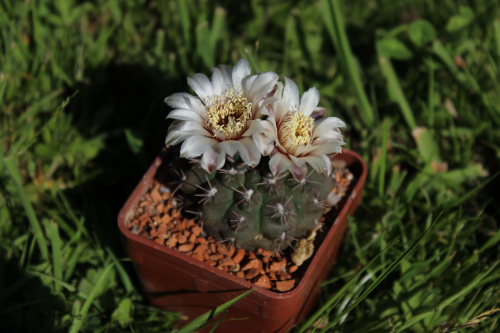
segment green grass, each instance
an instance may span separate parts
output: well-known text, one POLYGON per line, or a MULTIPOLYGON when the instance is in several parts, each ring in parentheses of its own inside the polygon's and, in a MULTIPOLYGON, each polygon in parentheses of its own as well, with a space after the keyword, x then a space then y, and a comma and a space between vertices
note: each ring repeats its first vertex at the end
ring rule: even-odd
POLYGON ((197 72, 210 73, 210 67, 222 63, 231 65, 244 56, 256 71, 272 70, 294 79, 303 91, 314 85, 321 91, 321 105, 348 124, 344 132, 348 147, 360 153, 370 166, 363 201, 349 224, 337 264, 325 283, 315 310, 296 331, 367 332, 492 332, 498 330, 500 290, 498 198, 500 153, 500 6, 494 1, 451 0, 379 1, 249 1, 239 2, 114 0, 76 1, 5 1, 0 6, 0 331, 11 332, 142 332, 174 330, 177 313, 165 313, 146 304, 131 264, 122 250, 116 219, 119 208, 163 145, 167 130, 165 97, 174 92, 188 91, 186 76, 197 72))

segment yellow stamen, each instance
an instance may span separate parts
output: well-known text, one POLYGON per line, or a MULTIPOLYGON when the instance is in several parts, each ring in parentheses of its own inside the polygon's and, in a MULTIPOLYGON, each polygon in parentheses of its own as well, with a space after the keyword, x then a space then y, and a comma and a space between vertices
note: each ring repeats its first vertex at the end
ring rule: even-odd
POLYGON ((222 134, 226 140, 236 139, 240 137, 248 127, 248 122, 252 115, 252 103, 249 103, 245 97, 242 97, 242 92, 235 93, 234 89, 228 89, 224 95, 216 96, 212 97, 207 104, 207 128, 210 130, 216 131, 222 134))
POLYGON ((312 136, 313 122, 314 120, 310 117, 306 115, 301 111, 289 112, 283 119, 278 131, 279 140, 281 144, 289 153, 294 154, 299 146, 303 146, 309 144, 312 136))

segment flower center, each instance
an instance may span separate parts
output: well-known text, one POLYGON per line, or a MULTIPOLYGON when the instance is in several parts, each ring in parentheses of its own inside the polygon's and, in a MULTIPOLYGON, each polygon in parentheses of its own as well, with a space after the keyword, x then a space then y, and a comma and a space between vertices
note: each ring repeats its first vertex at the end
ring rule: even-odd
POLYGON ((278 132, 280 144, 286 149, 288 153, 294 154, 299 146, 303 146, 309 144, 311 139, 314 119, 299 111, 298 112, 288 113, 284 118, 278 132))
MULTIPOLYGON (((215 131, 223 135, 225 140, 229 140, 239 138, 243 132, 247 129, 247 124, 252 115, 252 103, 249 103, 245 97, 242 97, 242 92, 237 93, 232 89, 228 89, 224 95, 214 96, 207 102, 207 126, 210 130, 215 131)), ((217 136, 215 132, 213 136, 217 136)))

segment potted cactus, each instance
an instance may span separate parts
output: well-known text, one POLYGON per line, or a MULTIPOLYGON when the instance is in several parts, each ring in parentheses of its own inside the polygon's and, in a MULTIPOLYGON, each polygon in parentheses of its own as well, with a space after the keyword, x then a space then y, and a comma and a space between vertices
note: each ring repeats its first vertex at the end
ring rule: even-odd
POLYGON ((230 318, 253 318, 257 320, 223 322, 221 329, 239 325, 250 332, 265 331, 285 331, 303 317, 312 306, 319 291, 319 283, 326 275, 336 256, 346 225, 347 214, 353 212, 360 200, 366 174, 366 166, 359 155, 341 148, 344 143, 340 130, 345 124, 339 118, 325 117, 325 108, 318 107, 319 91, 313 87, 300 96, 297 85, 286 77, 283 85, 276 73, 268 72, 252 75, 248 61, 240 60, 233 68, 223 65, 212 69, 212 80, 200 73, 188 78, 188 83, 198 96, 178 92, 166 98, 166 103, 174 109, 167 116, 173 120, 166 139, 166 146, 172 146, 157 158, 119 214, 119 223, 130 255, 136 264, 145 289, 153 304, 184 313, 189 320, 249 289, 254 289, 253 293, 230 309, 230 318))

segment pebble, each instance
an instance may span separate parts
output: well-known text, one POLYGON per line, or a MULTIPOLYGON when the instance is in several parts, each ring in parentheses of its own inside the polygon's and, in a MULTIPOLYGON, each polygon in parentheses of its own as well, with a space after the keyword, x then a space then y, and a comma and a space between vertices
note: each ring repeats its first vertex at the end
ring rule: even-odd
POLYGON ((230 245, 228 249, 229 255, 231 257, 233 257, 234 253, 235 255, 236 250, 235 246, 231 245, 230 245))
POLYGON ((259 271, 256 269, 252 269, 248 270, 244 276, 245 279, 250 280, 259 275, 259 271))
POLYGON ((177 244, 177 238, 173 237, 171 237, 167 239, 165 245, 169 247, 170 248, 174 248, 177 244))
POLYGON ((187 242, 188 240, 186 236, 182 234, 178 236, 178 242, 179 244, 183 244, 187 242))
POLYGON ((251 260, 240 270, 245 271, 251 269, 257 269, 262 268, 262 262, 258 259, 253 259, 251 260))
POLYGON ((202 254, 206 252, 207 250, 208 252, 208 246, 205 244, 199 244, 193 252, 196 253, 202 254))
POLYGON ((204 261, 204 258, 203 254, 199 253, 193 253, 191 256, 196 259, 200 261, 204 261))
POLYGON ((178 250, 181 252, 188 252, 192 250, 194 246, 194 244, 183 244, 178 247, 178 250))
POLYGON ((243 259, 245 255, 245 250, 241 249, 238 249, 236 252, 235 257, 234 255, 233 259, 235 263, 240 263, 243 259))
POLYGON ((211 260, 219 260, 224 258, 224 255, 217 253, 216 254, 210 255, 209 258, 211 260))
POLYGON ((271 287, 271 282, 269 278, 265 275, 261 275, 263 276, 258 277, 253 283, 257 286, 261 287, 265 289, 270 289, 271 287))
POLYGON ((288 291, 292 289, 293 288, 295 284, 295 280, 289 280, 285 281, 277 281, 276 284, 276 289, 282 292, 288 291))
POLYGON ((197 237, 201 234, 202 228, 198 226, 195 226, 191 227, 191 233, 195 235, 197 237))
POLYGON ((236 265, 234 261, 230 258, 224 258, 220 260, 219 263, 220 266, 234 266, 236 265))
POLYGON ((164 204, 160 204, 156 206, 156 211, 157 209, 158 213, 162 214, 164 211, 164 206, 165 208, 164 204))
POLYGON ((205 262, 210 265, 212 266, 216 266, 217 262, 213 260, 206 260, 205 262))
POLYGON ((282 271, 285 269, 286 265, 286 259, 276 262, 274 262, 269 266, 269 270, 272 271, 276 272, 278 271, 282 271))

